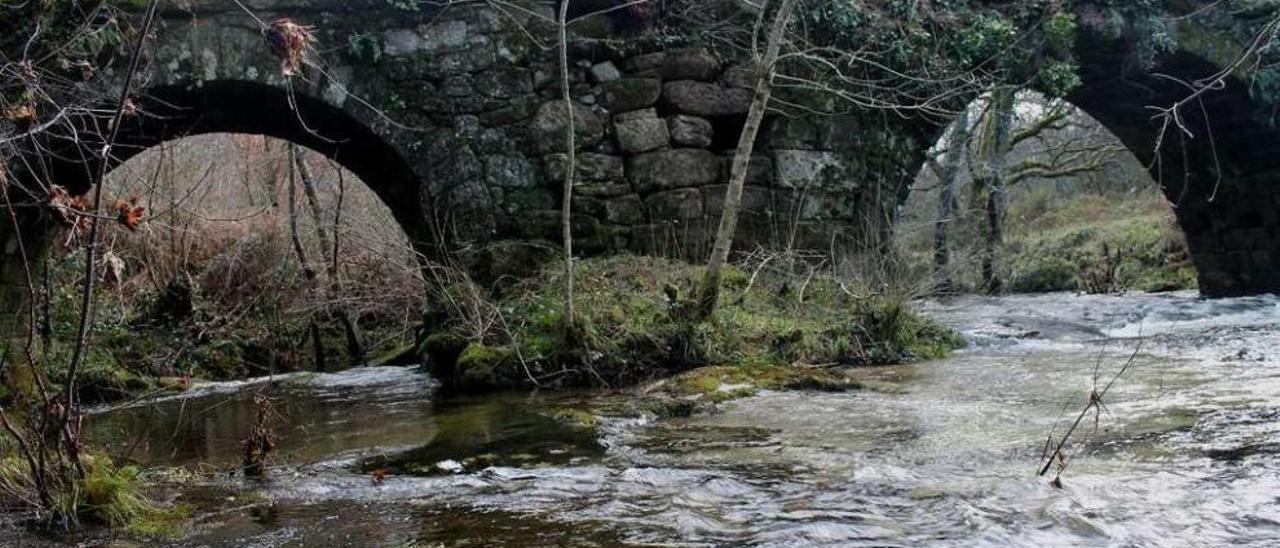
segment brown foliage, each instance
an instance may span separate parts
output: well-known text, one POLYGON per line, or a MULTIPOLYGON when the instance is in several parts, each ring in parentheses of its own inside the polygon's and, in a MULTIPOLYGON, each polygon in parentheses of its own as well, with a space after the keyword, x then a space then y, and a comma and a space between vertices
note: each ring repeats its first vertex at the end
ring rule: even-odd
POLYGON ((307 49, 312 40, 312 36, 310 27, 299 25, 288 18, 280 18, 270 24, 264 31, 264 38, 273 54, 280 58, 282 63, 281 70, 285 76, 292 76, 298 73, 305 59, 307 49))

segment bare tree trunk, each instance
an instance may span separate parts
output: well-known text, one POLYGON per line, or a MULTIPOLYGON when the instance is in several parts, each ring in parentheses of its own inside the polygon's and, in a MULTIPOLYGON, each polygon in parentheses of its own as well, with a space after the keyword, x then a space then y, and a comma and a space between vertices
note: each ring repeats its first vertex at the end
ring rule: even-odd
MULTIPOLYGON (((342 280, 339 259, 341 255, 340 242, 341 236, 342 213, 346 195, 346 183, 344 173, 339 169, 338 174, 339 193, 335 207, 333 226, 333 245, 330 257, 331 285, 335 295, 343 294, 342 280)), ((343 325, 347 340, 348 352, 355 363, 363 363, 367 352, 364 338, 358 326, 358 319, 346 306, 339 306, 339 317, 343 325)))
MULTIPOLYGON (((297 193, 297 180, 294 170, 290 168, 288 202, 289 224, 292 245, 296 256, 300 263, 304 276, 308 283, 314 286, 317 282, 318 275, 307 256, 305 247, 301 239, 298 228, 297 193)), ((326 362, 324 350, 317 321, 312 316, 308 328, 308 334, 312 340, 316 370, 321 371, 326 370, 326 362)))
POLYGON ((993 104, 992 113, 993 118, 986 172, 986 180, 984 187, 986 192, 985 207, 987 229, 985 237, 982 265, 982 273, 985 289, 989 293, 999 293, 1003 285, 997 270, 998 253, 1003 241, 1003 227, 1005 192, 1005 185, 1007 157, 1011 147, 1011 138, 1016 97, 1016 89, 1006 87, 995 90, 992 95, 993 104))
POLYGON ((571 95, 569 74, 567 25, 570 0, 564 0, 560 7, 559 20, 559 59, 561 82, 561 94, 565 109, 565 134, 566 160, 562 199, 562 232, 565 267, 565 295, 564 318, 566 333, 573 333, 576 324, 574 298, 573 242, 572 233, 572 198, 576 167, 575 108, 571 95))
POLYGON ((85 276, 82 283, 81 306, 76 342, 69 365, 65 383, 66 405, 60 427, 63 434, 67 458, 71 460, 79 477, 85 477, 85 465, 82 458, 79 430, 81 415, 78 388, 78 375, 88 348, 89 336, 95 313, 94 302, 97 254, 103 205, 103 193, 110 156, 119 132, 139 68, 144 47, 157 13, 159 0, 150 0, 138 38, 138 42, 132 54, 120 95, 110 123, 106 143, 102 150, 102 159, 94 178, 92 207, 95 212, 90 223, 86 246, 85 276))
POLYGON ((322 220, 321 210, 313 176, 310 168, 306 163, 302 148, 296 145, 290 144, 289 151, 299 177, 309 208, 313 221, 314 227, 323 255, 327 255, 331 245, 328 233, 325 228, 325 224, 322 220))
POLYGON ((940 190, 934 239, 934 267, 937 290, 945 292, 952 290, 954 286, 950 270, 950 232, 958 207, 956 187, 962 163, 965 157, 964 152, 970 138, 969 119, 969 109, 965 108, 958 116, 950 131, 943 163, 938 173, 940 190))
MULTIPOLYGON (((781 4, 775 13, 764 56, 758 61, 756 81, 752 103, 733 159, 730 178, 714 246, 698 293, 694 319, 701 321, 711 317, 718 302, 723 269, 731 251, 735 235, 743 191, 757 136, 771 99, 774 71, 791 13, 797 0, 781 0, 781 4)), ((768 5, 762 8, 761 19, 765 16, 768 5)))
POLYGON ((337 234, 340 229, 340 211, 335 215, 333 240, 326 230, 316 188, 314 176, 305 160, 305 155, 300 147, 290 144, 290 153, 307 199, 316 233, 321 249, 321 253, 329 278, 328 297, 344 330, 347 342, 348 353, 353 362, 358 364, 363 362, 365 353, 363 338, 353 317, 347 307, 341 304, 332 304, 340 299, 341 290, 340 283, 339 258, 337 244, 337 234))

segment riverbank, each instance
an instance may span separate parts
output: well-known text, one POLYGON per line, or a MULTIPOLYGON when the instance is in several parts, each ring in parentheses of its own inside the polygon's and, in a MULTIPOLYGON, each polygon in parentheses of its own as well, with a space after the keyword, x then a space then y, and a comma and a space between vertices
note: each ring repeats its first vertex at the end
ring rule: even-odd
POLYGON ((721 305, 707 322, 693 322, 682 311, 701 276, 701 267, 667 259, 625 255, 581 260, 575 264, 577 322, 572 334, 565 331, 563 272, 554 265, 486 300, 483 292, 465 285, 453 287, 434 300, 450 304, 421 348, 431 371, 449 387, 465 391, 542 387, 620 387, 710 366, 725 368, 735 376, 769 378, 761 384, 788 384, 832 366, 880 365, 939 358, 963 344, 955 333, 914 313, 908 296, 870 290, 856 283, 797 265, 794 270, 729 268, 723 281, 721 305))
MULTIPOLYGON (((511 544, 531 539, 554 545, 613 546, 685 543, 751 545, 889 544, 893 545, 1156 544, 1171 537, 1202 545, 1229 537, 1246 546, 1270 546, 1275 535, 1259 516, 1275 515, 1274 491, 1280 483, 1275 407, 1280 388, 1275 348, 1277 298, 1263 297, 1208 301, 1190 293, 963 297, 928 303, 923 311, 973 342, 950 358, 907 366, 835 368, 863 387, 848 391, 763 389, 681 415, 628 409, 618 399, 659 394, 689 378, 677 376, 618 391, 549 391, 450 396, 416 367, 363 368, 338 373, 294 375, 271 382, 205 384, 183 396, 106 411, 85 422, 92 445, 151 470, 175 467, 195 473, 147 476, 161 502, 193 506, 168 544, 212 546, 302 544, 306 545, 511 544), (1108 380, 1127 362, 1140 340, 1142 352, 1105 398, 1109 411, 1070 445, 1061 488, 1036 475, 1047 434, 1063 431, 1088 399, 1094 372, 1108 380), (260 390, 280 403, 273 425, 280 443, 267 481, 247 481, 225 471, 235 469, 260 390)), ((148 542, 121 531, 79 540, 148 542)), ((717 392, 733 392, 740 379, 717 375, 717 392)), ((27 544, 28 529, 0 529, 27 544)), ((58 545, 51 538, 30 545, 58 545)))
MULTIPOLYGON (((572 335, 563 329, 563 271, 554 264, 541 267, 533 276, 489 289, 462 275, 432 292, 431 331, 408 361, 420 360, 451 389, 474 392, 509 389, 628 386, 708 366, 745 368, 736 373, 759 371, 776 385, 785 376, 814 377, 814 371, 834 366, 890 364, 941 357, 962 343, 955 334, 912 312, 910 297, 808 269, 805 264, 760 264, 748 270, 731 266, 724 277, 722 305, 707 323, 684 320, 678 308, 690 298, 702 271, 699 266, 665 259, 624 255, 579 260, 576 265, 578 324, 572 335)), ((353 366, 340 324, 322 313, 283 312, 280 296, 260 295, 272 303, 237 311, 220 306, 212 287, 194 282, 163 288, 159 293, 109 284, 99 292, 93 334, 81 374, 81 395, 91 402, 107 402, 187 389, 195 380, 221 381, 300 371, 338 370, 353 366)), ((48 335, 40 356, 55 387, 66 373, 78 326, 77 255, 71 255, 53 270, 50 306, 41 306, 41 330, 48 335)), ((369 341, 367 360, 398 354, 415 335, 405 332, 404 319, 375 314, 364 317, 360 327, 369 341)))

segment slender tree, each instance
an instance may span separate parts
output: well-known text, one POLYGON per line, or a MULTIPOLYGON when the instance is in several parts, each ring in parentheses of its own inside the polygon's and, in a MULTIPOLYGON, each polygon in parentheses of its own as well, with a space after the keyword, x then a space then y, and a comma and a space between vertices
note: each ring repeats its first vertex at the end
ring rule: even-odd
MULTIPOLYGON (((752 103, 732 163, 730 181, 727 189, 720 221, 712 253, 699 289, 694 317, 698 320, 704 320, 710 317, 718 303, 722 275, 734 242, 744 188, 756 140, 771 99, 776 65, 791 15, 798 0, 781 0, 774 12, 772 24, 763 56, 757 60, 755 84, 752 103)), ((766 15, 769 7, 767 3, 760 11, 761 22, 766 15)))
POLYGON ((934 238, 934 262, 935 282, 940 291, 950 291, 953 286, 951 274, 950 232, 959 208, 956 191, 959 176, 970 134, 970 119, 969 108, 964 108, 960 113, 947 135, 944 162, 939 166, 934 158, 929 159, 931 166, 939 179, 939 198, 934 238))
POLYGON ((1013 144, 1012 131, 1014 121, 1017 89, 1008 87, 1001 87, 993 91, 990 97, 991 107, 978 142, 978 152, 982 158, 974 180, 974 194, 979 203, 985 203, 984 213, 986 221, 982 252, 981 269, 983 288, 990 293, 998 293, 1003 286, 996 267, 999 249, 1003 241, 1003 223, 1006 188, 1006 176, 1007 158, 1013 144))
POLYGON ((563 320, 566 333, 571 334, 575 331, 574 280, 572 222, 572 202, 576 165, 575 106, 572 98, 569 74, 568 41, 568 17, 571 0, 564 0, 561 5, 558 19, 559 47, 559 60, 561 96, 565 110, 565 123, 564 134, 566 158, 562 197, 562 214, 561 219, 564 256, 565 279, 563 320))

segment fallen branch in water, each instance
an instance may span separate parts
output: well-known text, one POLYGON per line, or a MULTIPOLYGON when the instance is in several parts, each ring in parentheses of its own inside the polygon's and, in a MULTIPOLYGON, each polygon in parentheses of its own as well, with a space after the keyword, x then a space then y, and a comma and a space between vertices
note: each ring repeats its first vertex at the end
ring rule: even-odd
POLYGON ((1067 443, 1083 421, 1092 410, 1095 414, 1095 429, 1101 413, 1105 408, 1104 398, 1120 377, 1130 369, 1142 347, 1142 340, 1139 336, 1137 345, 1123 366, 1100 391, 1097 386, 1097 369, 1101 362, 1101 357, 1099 357, 1099 364, 1095 365, 1094 386, 1089 395, 1089 400, 1072 425, 1058 442, 1051 453, 1047 450, 1053 443, 1052 432, 1046 440, 1045 453, 1041 456, 1044 461, 1037 475, 1044 476, 1054 464, 1058 462, 1058 474, 1052 482, 1055 487, 1061 487, 1061 474, 1066 468, 1067 464, 1066 457, 1063 451, 1067 443))

